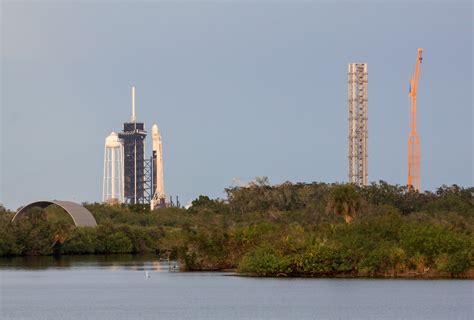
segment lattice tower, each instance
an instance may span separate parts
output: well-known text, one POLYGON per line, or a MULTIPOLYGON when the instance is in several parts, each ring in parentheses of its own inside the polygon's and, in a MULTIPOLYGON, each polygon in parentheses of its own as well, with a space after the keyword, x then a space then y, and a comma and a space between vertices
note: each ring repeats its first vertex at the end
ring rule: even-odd
POLYGON ((348 65, 348 111, 349 133, 348 137, 349 141, 349 175, 348 173, 349 182, 358 185, 368 185, 368 164, 367 141, 368 137, 367 116, 367 96, 368 74, 366 63, 352 63, 348 65))

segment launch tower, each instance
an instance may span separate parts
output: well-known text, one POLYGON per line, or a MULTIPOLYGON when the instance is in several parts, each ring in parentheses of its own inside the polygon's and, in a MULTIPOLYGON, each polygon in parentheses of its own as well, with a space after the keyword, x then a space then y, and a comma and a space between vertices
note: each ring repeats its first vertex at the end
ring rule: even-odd
POLYGON ((148 203, 149 199, 146 198, 145 185, 147 178, 145 175, 145 147, 144 142, 147 133, 144 128, 144 123, 140 123, 136 121, 135 104, 135 87, 132 87, 132 110, 131 121, 124 124, 123 131, 119 133, 119 138, 122 140, 124 152, 124 198, 125 202, 131 204, 148 203))

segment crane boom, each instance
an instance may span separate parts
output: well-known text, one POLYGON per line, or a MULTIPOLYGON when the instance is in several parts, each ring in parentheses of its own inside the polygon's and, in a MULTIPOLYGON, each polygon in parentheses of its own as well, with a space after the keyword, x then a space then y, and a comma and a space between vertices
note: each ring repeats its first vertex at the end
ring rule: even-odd
POLYGON ((417 118, 416 115, 417 111, 416 106, 416 100, 418 85, 420 74, 420 68, 422 61, 422 53, 423 49, 419 47, 418 51, 415 70, 410 80, 410 86, 409 95, 411 98, 411 109, 410 134, 408 144, 408 173, 407 184, 409 188, 419 191, 420 189, 420 140, 416 130, 416 122, 417 118))

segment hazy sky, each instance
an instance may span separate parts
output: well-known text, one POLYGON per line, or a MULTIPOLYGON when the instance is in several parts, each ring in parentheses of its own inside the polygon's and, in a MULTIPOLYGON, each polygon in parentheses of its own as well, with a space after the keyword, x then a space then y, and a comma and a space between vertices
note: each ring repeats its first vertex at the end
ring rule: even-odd
MULTIPOLYGON (((433 189, 442 184, 472 185, 473 175, 473 78, 473 1, 335 2, 331 1, 279 2, 144 2, 84 1, 66 5, 59 2, 25 2, 1 1, 1 179, 0 202, 12 209, 37 199, 56 199, 94 202, 101 200, 104 138, 112 131, 122 130, 122 122, 129 120, 131 111, 131 84, 137 87, 137 116, 150 130, 153 123, 158 123, 164 143, 165 186, 167 194, 179 195, 183 204, 201 194, 224 198, 223 190, 237 176, 247 181, 256 176, 268 176, 271 183, 326 181, 346 181, 348 172, 347 111, 347 63, 367 61, 369 70, 369 180, 402 184, 406 183, 409 122, 408 80, 414 68, 418 46, 425 50, 418 93, 418 128, 421 139, 421 189, 433 189)), ((147 154, 151 152, 151 139, 147 138, 147 154)))

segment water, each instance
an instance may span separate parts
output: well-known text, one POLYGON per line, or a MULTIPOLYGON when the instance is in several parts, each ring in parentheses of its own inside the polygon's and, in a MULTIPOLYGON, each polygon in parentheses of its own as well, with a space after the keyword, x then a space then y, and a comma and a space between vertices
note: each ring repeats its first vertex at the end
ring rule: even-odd
POLYGON ((209 273, 203 272, 191 273, 169 272, 168 265, 149 257, 116 256, 112 257, 80 257, 57 259, 50 257, 28 260, 22 259, 0 260, 0 319, 85 319, 118 320, 127 319, 474 319, 473 302, 474 281, 462 280, 395 280, 349 279, 283 279, 238 277, 228 273, 209 273), (151 277, 145 278, 146 269, 151 277))

